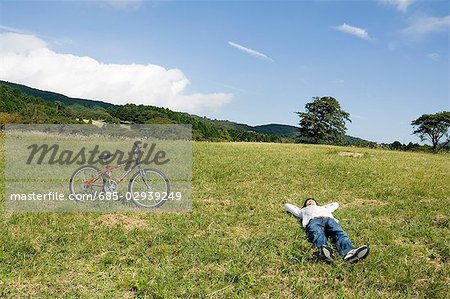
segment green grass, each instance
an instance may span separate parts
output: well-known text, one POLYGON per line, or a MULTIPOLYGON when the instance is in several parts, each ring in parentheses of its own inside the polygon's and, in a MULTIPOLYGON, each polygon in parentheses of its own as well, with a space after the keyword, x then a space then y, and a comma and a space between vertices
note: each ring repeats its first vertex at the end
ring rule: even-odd
MULTIPOLYGON (((323 298, 448 298, 450 294, 450 160, 448 155, 439 155, 321 146, 283 144, 211 143, 193 143, 193 211, 189 213, 110 214, 78 213, 11 213, 0 210, 0 297, 117 298, 323 298), (318 261, 312 248, 295 219, 283 211, 284 202, 301 204, 305 196, 315 196, 322 204, 337 200, 342 206, 334 213, 357 245, 369 243, 372 250, 370 258, 353 266, 338 260, 331 265, 318 261), (365 154, 360 158, 338 156, 340 151, 355 151, 365 154)), ((4 171, 4 153, 0 157, 0 170, 4 171)), ((1 187, 3 201, 4 185, 3 181, 1 187)))

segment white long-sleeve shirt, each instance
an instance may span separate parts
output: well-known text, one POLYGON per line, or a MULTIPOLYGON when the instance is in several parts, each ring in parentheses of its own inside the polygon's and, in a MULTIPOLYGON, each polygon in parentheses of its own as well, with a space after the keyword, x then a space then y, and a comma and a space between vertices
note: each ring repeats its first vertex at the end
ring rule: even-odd
POLYGON ((285 205, 285 210, 292 214, 297 218, 301 219, 303 228, 307 226, 310 220, 316 217, 329 217, 334 219, 339 222, 332 214, 339 206, 338 202, 334 202, 329 204, 321 206, 317 205, 310 205, 304 208, 300 208, 294 205, 287 203, 285 205))

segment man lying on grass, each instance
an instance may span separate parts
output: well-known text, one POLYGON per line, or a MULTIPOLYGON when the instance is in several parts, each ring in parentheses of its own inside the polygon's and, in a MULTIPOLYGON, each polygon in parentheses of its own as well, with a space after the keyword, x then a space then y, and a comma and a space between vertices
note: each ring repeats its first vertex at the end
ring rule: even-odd
POLYGON ((332 213, 338 208, 338 203, 335 202, 321 207, 314 198, 307 198, 303 206, 301 209, 294 205, 290 204, 285 204, 285 209, 299 219, 302 223, 309 241, 315 245, 319 250, 320 254, 325 261, 329 262, 333 262, 333 252, 327 243, 327 237, 334 243, 336 248, 345 261, 352 263, 354 263, 367 257, 370 250, 368 246, 364 245, 356 249, 353 249, 352 243, 348 235, 338 223, 337 219, 333 217, 332 213))

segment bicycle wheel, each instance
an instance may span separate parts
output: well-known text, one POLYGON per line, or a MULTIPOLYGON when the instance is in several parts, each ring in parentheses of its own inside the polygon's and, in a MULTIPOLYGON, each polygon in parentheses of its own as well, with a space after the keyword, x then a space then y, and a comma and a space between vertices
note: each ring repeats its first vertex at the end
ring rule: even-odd
POLYGON ((157 170, 153 169, 144 169, 142 176, 140 171, 136 172, 131 178, 129 183, 128 190, 130 197, 136 205, 147 208, 157 208, 162 206, 166 202, 169 195, 170 190, 170 186, 168 178, 161 172, 157 170))
MULTIPOLYGON (((101 176, 88 183, 85 183, 95 177, 100 171, 99 169, 93 166, 82 166, 74 171, 70 179, 69 184, 70 193, 77 195, 87 195, 94 196, 104 191, 105 179, 101 176)), ((75 200, 80 200, 82 196, 75 196, 75 200)))

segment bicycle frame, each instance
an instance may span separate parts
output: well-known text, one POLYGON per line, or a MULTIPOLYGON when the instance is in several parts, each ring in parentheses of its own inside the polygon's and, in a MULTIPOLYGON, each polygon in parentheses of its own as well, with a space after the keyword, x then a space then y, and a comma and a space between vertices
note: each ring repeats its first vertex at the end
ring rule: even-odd
POLYGON ((107 178, 110 180, 114 181, 117 185, 121 183, 137 166, 141 172, 142 171, 141 166, 138 160, 133 160, 133 161, 115 165, 108 168, 98 173, 90 179, 84 182, 85 185, 101 187, 103 187, 103 184, 97 184, 91 183, 106 174, 108 174, 107 178), (113 170, 121 167, 134 162, 134 165, 128 170, 119 177, 116 180, 112 178, 112 172, 113 170))

